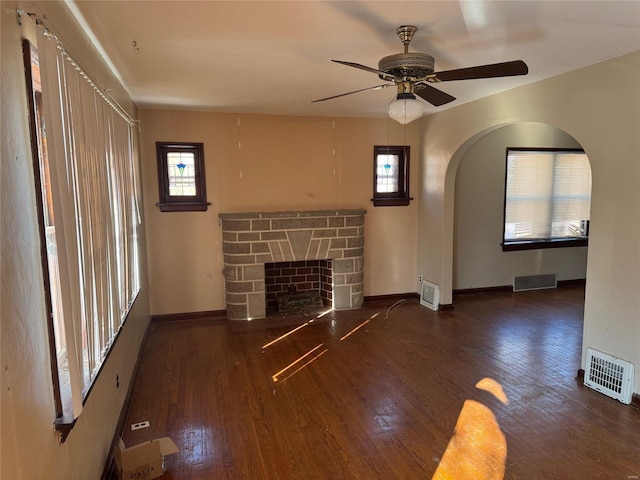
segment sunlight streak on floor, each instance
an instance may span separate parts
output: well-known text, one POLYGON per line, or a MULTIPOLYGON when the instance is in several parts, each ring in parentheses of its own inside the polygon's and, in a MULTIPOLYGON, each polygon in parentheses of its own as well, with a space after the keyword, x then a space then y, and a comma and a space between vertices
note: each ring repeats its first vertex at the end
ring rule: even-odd
MULTIPOLYGON (((285 377, 280 380, 280 384, 284 382, 293 376, 323 355, 328 352, 328 349, 325 348, 325 349, 315 356, 299 367, 294 371, 285 377)), ((277 379, 273 381, 276 383, 277 379)))
POLYGON ((342 341, 344 340, 361 328, 371 321, 371 319, 368 319, 353 329, 341 338, 340 337, 340 341, 342 341))
POLYGON ((310 321, 304 323, 284 334, 270 342, 262 346, 263 350, 276 343, 306 326, 310 324, 314 320, 310 320, 310 321))
POLYGON ((321 318, 326 315, 332 312, 334 310, 331 308, 317 315, 317 319, 321 318))
MULTIPOLYGON (((305 354, 300 357, 278 372, 271 376, 274 383, 279 381, 277 377, 305 359, 306 358, 311 355, 317 350, 321 348, 325 344, 321 343, 315 347, 305 354)), ((303 365, 303 367, 312 361, 316 359, 319 355, 303 365)))

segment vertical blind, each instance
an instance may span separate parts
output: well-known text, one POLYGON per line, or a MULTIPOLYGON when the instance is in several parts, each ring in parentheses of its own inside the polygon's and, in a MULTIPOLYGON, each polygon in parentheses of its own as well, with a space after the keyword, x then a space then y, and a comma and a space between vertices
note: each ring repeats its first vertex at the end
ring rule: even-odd
POLYGON ((133 151, 133 126, 131 121, 104 95, 57 41, 45 32, 38 33, 38 47, 40 54, 47 145, 52 182, 52 203, 57 221, 58 264, 63 330, 67 356, 69 386, 74 419, 80 414, 84 398, 96 376, 139 290, 139 264, 137 242, 137 228, 139 224, 137 183, 133 151))
POLYGON ((588 159, 585 153, 581 151, 510 150, 507 153, 507 165, 505 207, 505 241, 534 240, 579 237, 586 237, 586 224, 590 217, 591 185, 591 172, 588 159))

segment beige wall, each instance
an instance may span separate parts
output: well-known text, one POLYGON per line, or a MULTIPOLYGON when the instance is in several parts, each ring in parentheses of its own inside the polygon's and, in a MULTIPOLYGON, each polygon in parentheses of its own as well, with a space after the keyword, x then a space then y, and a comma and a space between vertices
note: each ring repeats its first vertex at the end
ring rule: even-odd
MULTIPOLYGON (((100 479, 130 381, 142 339, 149 320, 148 294, 145 262, 143 268, 142 290, 113 350, 94 385, 82 412, 66 442, 60 446, 54 427, 54 400, 49 359, 47 327, 39 251, 40 246, 35 201, 34 181, 29 139, 26 97, 19 26, 16 20, 15 2, 3 1, 0 14, 2 79, 0 83, 2 112, 1 133, 1 156, 2 160, 0 197, 2 226, 0 230, 1 292, 0 326, 1 330, 1 451, 0 478, 13 480, 56 479, 100 479), (116 389, 116 374, 120 380, 120 386, 116 389)), ((86 39, 78 31, 62 3, 43 2, 38 4, 29 3, 29 9, 46 16, 66 42, 73 43, 73 50, 88 71, 104 85, 115 87, 118 83, 111 77, 86 39)), ((120 90, 114 92, 123 106, 132 107, 120 90)), ((141 257, 145 259, 144 230, 141 226, 142 243, 141 257)))
POLYGON ((450 303, 452 290, 455 174, 461 158, 477 138, 505 124, 524 121, 539 122, 554 126, 566 132, 583 146, 590 160, 593 178, 590 240, 588 256, 583 352, 589 346, 635 363, 635 393, 640 392, 640 227, 638 220, 640 208, 640 58, 640 51, 631 54, 429 116, 423 124, 423 145, 418 220, 418 269, 429 273, 442 287, 442 303, 450 303))
POLYGON ((416 123, 405 128, 385 119, 369 119, 241 115, 189 111, 141 110, 141 150, 148 246, 152 315, 225 309, 221 231, 218 220, 218 213, 346 208, 365 208, 365 247, 364 296, 412 292, 417 291, 416 265, 416 201, 407 207, 373 207, 371 203, 373 171, 373 145, 408 143, 416 160, 412 161, 410 194, 416 192, 419 163, 416 158, 419 149, 416 123), (210 204, 208 212, 160 212, 156 204, 159 200, 155 141, 204 142, 207 193, 210 204))
POLYGON ((477 139, 469 148, 461 159, 455 177, 454 230, 453 290, 511 285, 514 276, 556 272, 558 280, 585 279, 587 259, 587 247, 547 249, 503 252, 501 246, 503 223, 504 189, 506 160, 505 155, 507 147, 525 147, 582 148, 571 136, 551 126, 532 122, 520 122, 501 127, 477 139))

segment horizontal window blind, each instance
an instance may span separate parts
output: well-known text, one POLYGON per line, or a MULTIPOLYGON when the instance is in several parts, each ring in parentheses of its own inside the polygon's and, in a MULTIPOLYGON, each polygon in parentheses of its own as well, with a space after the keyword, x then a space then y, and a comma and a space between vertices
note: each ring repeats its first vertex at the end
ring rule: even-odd
POLYGON ((564 151, 508 150, 507 163, 505 204, 505 241, 514 241, 586 237, 586 223, 590 218, 591 184, 591 172, 588 159, 584 152, 564 151))

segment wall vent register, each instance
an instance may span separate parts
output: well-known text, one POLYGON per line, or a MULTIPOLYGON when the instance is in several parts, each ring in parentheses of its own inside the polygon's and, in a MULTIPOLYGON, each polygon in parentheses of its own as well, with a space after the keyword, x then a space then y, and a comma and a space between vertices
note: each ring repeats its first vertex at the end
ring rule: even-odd
POLYGON ((589 387, 606 395, 618 400, 623 403, 630 404, 632 399, 633 390, 634 367, 632 363, 593 349, 588 348, 584 384, 589 387))

